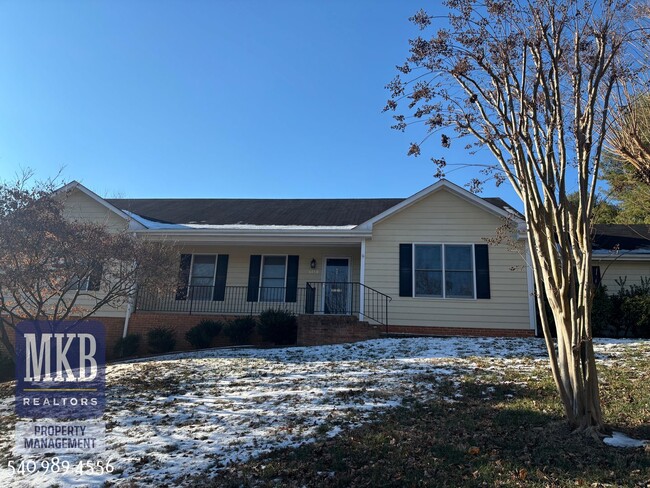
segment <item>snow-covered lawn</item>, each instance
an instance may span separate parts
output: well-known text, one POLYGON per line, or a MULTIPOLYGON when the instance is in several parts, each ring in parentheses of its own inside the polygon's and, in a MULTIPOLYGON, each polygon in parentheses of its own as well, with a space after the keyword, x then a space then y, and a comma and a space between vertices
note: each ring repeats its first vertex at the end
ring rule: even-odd
MULTIPOLYGON (((449 382, 480 369, 500 376, 512 367, 522 372, 544 365, 546 355, 543 341, 538 339, 470 338, 411 338, 376 340, 352 344, 303 348, 265 349, 223 349, 173 355, 113 365, 107 367, 106 452, 64 457, 73 464, 82 459, 107 461, 110 457, 116 470, 112 475, 78 476, 72 474, 14 476, 6 469, 7 457, 0 468, 0 486, 96 485, 108 481, 118 485, 130 482, 140 485, 183 485, 183 477, 201 474, 216 475, 220 467, 232 462, 238 462, 279 447, 298 445, 322 436, 333 436, 344 430, 374 418, 381 410, 421 399, 444 396, 451 402, 461 400, 449 394, 449 382), (443 382, 445 394, 437 390, 443 382)), ((15 443, 13 428, 14 397, 0 398, 0 416, 4 419, 0 433, 0 453, 10 453, 15 443)), ((641 347, 648 353, 647 343, 609 340, 596 342, 599 360, 604 366, 628 350, 641 347)))

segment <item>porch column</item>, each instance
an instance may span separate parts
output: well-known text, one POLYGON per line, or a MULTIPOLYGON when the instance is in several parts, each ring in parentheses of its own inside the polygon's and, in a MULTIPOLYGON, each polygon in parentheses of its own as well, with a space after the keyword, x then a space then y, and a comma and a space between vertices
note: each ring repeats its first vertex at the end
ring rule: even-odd
MULTIPOLYGON (((360 281, 361 285, 365 285, 365 268, 366 246, 366 242, 365 238, 361 240, 361 246, 360 269, 360 281)), ((360 286, 359 307, 359 320, 363 320, 363 314, 365 311, 365 290, 363 286, 360 286)))

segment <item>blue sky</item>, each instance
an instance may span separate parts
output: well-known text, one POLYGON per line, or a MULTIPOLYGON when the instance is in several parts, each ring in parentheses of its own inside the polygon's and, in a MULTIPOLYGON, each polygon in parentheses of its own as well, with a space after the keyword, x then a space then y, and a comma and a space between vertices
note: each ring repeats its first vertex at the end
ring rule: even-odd
MULTIPOLYGON (((390 115, 380 113, 389 93, 384 88, 408 54, 408 39, 418 31, 407 19, 426 3, 422 0, 238 1, 99 1, 0 1, 0 177, 7 180, 22 168, 32 168, 40 178, 52 176, 62 167, 65 180, 78 180, 102 196, 140 197, 289 198, 406 197, 434 182, 431 156, 445 156, 448 162, 463 163, 471 158, 461 147, 445 150, 432 141, 420 158, 406 157, 409 141, 419 141, 422 134, 392 131, 390 115)), ((510 189, 487 187, 482 196, 501 196, 518 207, 516 198, 510 189)), ((449 173, 447 178, 463 186, 470 179, 474 170, 449 173)), ((436 2, 430 2, 429 13, 444 13, 436 2)), ((493 161, 486 152, 482 161, 493 161)))

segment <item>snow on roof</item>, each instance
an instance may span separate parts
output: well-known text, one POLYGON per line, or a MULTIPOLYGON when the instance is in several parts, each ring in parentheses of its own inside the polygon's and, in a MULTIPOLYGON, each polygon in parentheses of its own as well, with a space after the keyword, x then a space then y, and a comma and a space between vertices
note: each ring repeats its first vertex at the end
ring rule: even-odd
POLYGON ((217 230, 288 230, 293 230, 297 231, 304 230, 352 230, 356 225, 334 226, 317 226, 295 225, 262 225, 240 224, 233 224, 217 225, 189 223, 181 224, 167 223, 150 220, 128 211, 124 212, 141 224, 152 230, 187 230, 194 229, 217 230))

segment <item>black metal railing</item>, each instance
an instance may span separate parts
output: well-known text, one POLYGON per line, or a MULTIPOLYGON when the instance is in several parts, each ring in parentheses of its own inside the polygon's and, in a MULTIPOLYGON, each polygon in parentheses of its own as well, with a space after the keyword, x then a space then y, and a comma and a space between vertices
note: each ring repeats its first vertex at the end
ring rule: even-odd
POLYGON ((359 282, 308 282, 306 287, 307 293, 306 313, 339 314, 358 314, 364 319, 384 325, 388 325, 388 307, 391 297, 359 282))
POLYGON ((296 291, 288 293, 285 287, 260 287, 256 293, 250 293, 248 286, 227 286, 217 290, 212 286, 188 286, 180 290, 168 290, 164 291, 143 289, 138 290, 135 310, 140 311, 197 314, 258 314, 270 308, 286 310, 295 314, 317 314, 350 315, 357 314, 363 319, 384 325, 388 324, 388 305, 391 299, 389 296, 357 282, 310 282, 304 287, 298 287, 296 291))

